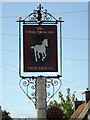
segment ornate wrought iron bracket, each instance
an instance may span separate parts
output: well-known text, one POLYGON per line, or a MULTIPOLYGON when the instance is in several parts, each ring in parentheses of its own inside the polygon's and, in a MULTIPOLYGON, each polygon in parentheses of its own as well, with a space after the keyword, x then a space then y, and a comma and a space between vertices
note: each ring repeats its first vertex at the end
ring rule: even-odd
POLYGON ((50 98, 53 98, 56 93, 60 90, 62 83, 60 79, 61 78, 54 78, 56 79, 52 78, 46 78, 46 84, 47 96, 46 97, 48 98, 47 103, 52 99, 50 98), (51 93, 51 89, 52 87, 52 91, 51 93), (50 90, 49 91, 49 89, 50 89, 50 90))
MULTIPOLYGON (((24 93, 34 104, 36 107, 36 100, 37 102, 36 93, 36 86, 37 88, 36 83, 37 78, 24 78, 26 79, 21 79, 19 83, 20 87, 24 93)), ((58 79, 59 78, 52 79, 54 78, 46 78, 46 93, 47 103, 52 99, 50 98, 54 98, 53 97, 59 90, 62 84, 60 78, 58 79), (52 87, 52 91, 51 89, 52 87)))
POLYGON ((32 13, 31 13, 24 19, 23 20, 21 19, 18 21, 16 22, 23 22, 23 24, 32 24, 30 23, 35 24, 33 23, 38 24, 44 24, 42 23, 47 24, 52 24, 50 23, 54 24, 57 24, 59 22, 65 22, 61 20, 63 19, 61 18, 60 16, 58 20, 53 16, 49 13, 48 12, 46 8, 44 11, 42 10, 43 8, 40 3, 39 6, 38 5, 37 10, 34 9, 32 13))
POLYGON ((22 90, 25 94, 34 104, 35 106, 36 96, 35 90, 36 88, 36 79, 32 78, 24 78, 26 79, 21 79, 19 83, 19 85, 22 90), (29 89, 30 89, 30 90, 29 91, 29 89))

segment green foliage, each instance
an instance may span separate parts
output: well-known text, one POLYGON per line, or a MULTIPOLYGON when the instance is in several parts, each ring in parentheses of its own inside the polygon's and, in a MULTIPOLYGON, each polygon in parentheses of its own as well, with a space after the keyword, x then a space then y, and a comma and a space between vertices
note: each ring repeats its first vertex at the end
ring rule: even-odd
POLYGON ((74 111, 74 105, 75 97, 75 93, 71 94, 73 95, 71 97, 70 88, 69 89, 68 87, 67 92, 66 98, 64 98, 62 93, 60 91, 59 93, 59 97, 60 103, 59 103, 55 100, 50 102, 50 105, 56 106, 60 106, 59 107, 61 106, 62 109, 64 114, 63 118, 64 120, 68 120, 70 118, 74 111))
POLYGON ((3 111, 2 112, 2 119, 0 120, 14 120, 10 117, 10 113, 5 110, 3 111))

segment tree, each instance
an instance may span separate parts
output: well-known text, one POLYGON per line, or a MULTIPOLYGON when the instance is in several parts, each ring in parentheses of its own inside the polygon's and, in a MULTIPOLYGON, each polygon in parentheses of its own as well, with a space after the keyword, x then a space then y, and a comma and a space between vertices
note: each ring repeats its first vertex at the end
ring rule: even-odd
POLYGON ((10 117, 10 113, 5 110, 3 111, 2 112, 2 119, 0 120, 14 120, 10 117))
POLYGON ((56 106, 60 106, 59 107, 61 106, 62 109, 64 114, 63 118, 64 120, 68 120, 70 118, 74 111, 74 105, 75 97, 75 93, 71 94, 73 95, 71 97, 70 88, 67 89, 67 94, 66 98, 64 98, 62 92, 61 94, 61 90, 59 93, 59 97, 60 103, 59 103, 55 100, 50 102, 50 105, 56 106))

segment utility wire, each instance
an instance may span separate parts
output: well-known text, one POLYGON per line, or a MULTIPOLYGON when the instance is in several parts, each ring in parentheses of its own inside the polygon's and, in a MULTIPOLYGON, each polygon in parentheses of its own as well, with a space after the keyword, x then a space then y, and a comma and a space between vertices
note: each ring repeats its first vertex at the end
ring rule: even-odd
POLYGON ((19 53, 16 51, 4 49, 0 49, 1 53, 2 51, 14 53, 19 53))
POLYGON ((82 59, 76 58, 77 59, 73 58, 63 58, 65 59, 72 60, 83 61, 90 61, 90 60, 86 59, 82 59))
MULTIPOLYGON (((90 39, 86 38, 74 38, 66 37, 62 37, 63 39, 76 40, 90 40, 90 39)), ((14 34, 9 34, 11 33, 8 34, 4 33, 0 33, 0 35, 11 36, 16 36, 16 37, 20 35, 14 34)), ((58 38, 60 38, 59 36, 58 38)))
MULTIPOLYGON (((85 87, 80 87, 84 85, 79 84, 81 85, 74 83, 69 82, 71 81, 67 81, 63 80, 65 83, 62 84, 64 85, 68 85, 66 83, 68 83, 68 84, 73 86, 71 87, 77 87, 83 89, 85 88, 86 89, 85 87)), ((16 73, 17 73, 19 72, 12 69, 4 67, 2 67, 1 69, 0 67, 1 71, 2 69, 10 71, 16 73)))
MULTIPOLYGON (((18 73, 16 70, 12 70, 15 69, 17 69, 19 68, 15 66, 4 62, 0 61, 0 63, 5 65, 10 66, 8 67, 4 67, 0 68, 3 69, 8 70, 13 72, 18 73), (10 69, 12 68, 8 68, 11 67, 14 69, 10 69)), ((72 84, 73 87, 77 87, 76 86, 81 88, 85 88, 84 87, 80 87, 81 84, 77 84, 77 85, 73 82, 68 81, 64 80, 63 81, 65 82, 64 85, 66 82, 72 84)))
POLYGON ((18 69, 18 67, 7 63, 0 61, 1 64, 11 67, 15 69, 18 69))
MULTIPOLYGON (((3 16, 1 17, 0 15, 0 18, 4 19, 7 18, 18 18, 18 20, 20 16, 3 16)), ((25 17, 27 16, 23 16, 21 17, 25 17)))
MULTIPOLYGON (((75 85, 75 83, 70 81, 64 80, 63 81, 65 82, 69 82, 75 85)), ((76 84, 80 86, 82 84, 76 84)))
MULTIPOLYGON (((65 12, 53 13, 51 14, 64 14, 77 13, 88 12, 88 10, 79 10, 77 11, 71 11, 65 12)), ((7 18, 17 18, 18 17, 19 19, 19 16, 3 16, 1 17, 0 15, 0 18, 4 19, 7 18)), ((22 16, 22 17, 26 17, 24 16, 26 15, 22 16)))
POLYGON ((17 73, 19 72, 12 69, 4 67, 1 68, 0 66, 0 69, 4 69, 7 70, 17 73))
POLYGON ((0 15, 0 18, 15 18, 19 16, 3 16, 1 17, 0 15))
POLYGON ((73 40, 90 40, 90 39, 86 38, 74 38, 62 37, 62 39, 66 39, 73 40))
POLYGON ((85 87, 80 87, 83 85, 78 86, 76 85, 78 84, 74 83, 75 85, 69 83, 71 82, 66 83, 68 84, 65 83, 61 83, 64 85, 68 85, 69 84, 71 86, 75 88, 77 87, 81 89, 86 89, 88 87, 83 86, 85 87))
POLYGON ((0 33, 0 35, 9 36, 18 36, 20 35, 9 33, 0 33))
MULTIPOLYGON (((86 59, 74 58, 66 58, 64 57, 63 59, 75 60, 80 61, 90 61, 90 60, 86 59)), ((10 50, 4 49, 0 49, 0 51, 2 51, 14 53, 18 53, 20 52, 10 50)))
POLYGON ((63 12, 51 13, 54 14, 63 14, 76 13, 87 12, 89 10, 77 10, 79 11, 75 11, 63 12))

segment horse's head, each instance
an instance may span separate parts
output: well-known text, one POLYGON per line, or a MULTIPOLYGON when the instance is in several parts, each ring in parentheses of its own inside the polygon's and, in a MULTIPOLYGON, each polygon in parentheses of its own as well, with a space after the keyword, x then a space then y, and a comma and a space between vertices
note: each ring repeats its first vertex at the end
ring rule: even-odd
POLYGON ((48 47, 48 39, 44 39, 42 43, 44 46, 48 47))

